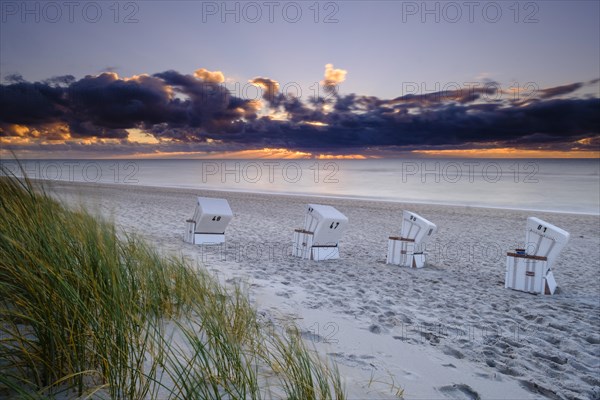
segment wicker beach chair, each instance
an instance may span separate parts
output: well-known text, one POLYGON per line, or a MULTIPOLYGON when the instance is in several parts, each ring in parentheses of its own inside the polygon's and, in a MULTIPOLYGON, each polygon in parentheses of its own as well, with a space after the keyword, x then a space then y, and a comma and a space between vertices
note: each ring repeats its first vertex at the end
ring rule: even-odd
POLYGON ((347 217, 332 206, 315 204, 308 204, 306 207, 306 213, 304 227, 301 229, 295 229, 293 236, 293 248, 292 253, 294 256, 317 261, 340 258, 339 251, 339 242, 348 223, 347 217))
POLYGON ((197 205, 193 217, 186 221, 186 229, 183 241, 194 244, 215 244, 224 243, 225 239, 225 229, 233 218, 233 214, 228 202, 226 199, 215 198, 197 197, 197 205))
POLYGON ((403 215, 402 224, 400 232, 400 236, 390 236, 388 240, 388 249, 386 263, 403 266, 417 268, 421 268, 425 266, 425 244, 437 230, 437 226, 431 222, 417 214, 404 210, 403 215))
POLYGON ((569 239, 569 233, 540 219, 530 216, 527 220, 525 245, 521 248, 507 253, 505 280, 505 288, 533 293, 554 295, 557 285, 551 268, 569 239))

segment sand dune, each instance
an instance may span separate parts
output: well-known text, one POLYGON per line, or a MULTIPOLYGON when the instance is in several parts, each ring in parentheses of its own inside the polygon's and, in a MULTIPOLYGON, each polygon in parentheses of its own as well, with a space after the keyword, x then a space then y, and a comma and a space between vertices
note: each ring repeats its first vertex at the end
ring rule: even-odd
POLYGON ((231 193, 129 186, 52 183, 50 189, 73 205, 81 203, 116 222, 123 230, 138 232, 163 251, 182 255, 209 268, 225 281, 240 281, 247 285, 262 318, 275 322, 277 329, 284 329, 287 321, 294 321, 303 329, 303 336, 339 364, 351 398, 393 398, 399 386, 407 399, 453 398, 458 399, 493 398, 600 398, 600 259, 599 216, 523 212, 511 210, 409 204, 242 193, 231 193), (572 238, 553 269, 560 290, 553 296, 539 296, 503 289, 505 252, 516 247, 524 238, 525 219, 534 214, 570 232, 572 238), (340 244, 341 259, 318 263, 289 257, 293 229, 303 225, 303 205, 311 201, 334 205, 349 218, 349 227, 340 244), (385 265, 387 237, 398 232, 402 208, 417 212, 438 225, 439 230, 428 245, 428 268, 417 270, 385 265), (228 229, 226 246, 204 248, 183 242, 184 221, 192 215, 197 195, 228 198, 235 215, 228 229))

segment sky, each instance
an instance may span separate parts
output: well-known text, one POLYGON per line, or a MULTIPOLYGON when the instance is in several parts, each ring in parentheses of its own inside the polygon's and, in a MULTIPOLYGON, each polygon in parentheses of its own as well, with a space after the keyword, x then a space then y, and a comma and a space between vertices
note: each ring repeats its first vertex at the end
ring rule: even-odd
POLYGON ((378 1, 229 1, 56 1, 44 2, 0 1, 0 155, 4 157, 11 151, 24 158, 67 158, 342 157, 347 158, 417 156, 514 157, 600 157, 600 1, 378 1))

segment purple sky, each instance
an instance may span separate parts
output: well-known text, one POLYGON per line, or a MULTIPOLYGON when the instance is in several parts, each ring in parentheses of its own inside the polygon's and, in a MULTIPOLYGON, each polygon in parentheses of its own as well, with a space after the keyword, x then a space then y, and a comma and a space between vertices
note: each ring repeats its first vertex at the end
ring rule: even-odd
POLYGON ((82 148, 97 143, 95 150, 117 155, 151 151, 174 152, 235 151, 273 147, 318 154, 376 154, 417 149, 512 147, 540 150, 598 150, 598 107, 600 67, 599 1, 469 2, 342 1, 332 2, 172 2, 150 1, 126 2, 37 2, 3 1, 0 5, 0 76, 3 80, 0 101, 0 144, 41 154, 82 148), (204 81, 194 72, 201 68, 222 74, 223 81, 204 81), (127 139, 133 129, 151 134, 147 143, 127 139), (198 82, 218 86, 226 95, 209 88, 210 95, 199 94, 198 82), (53 77, 71 75, 63 84, 52 82, 33 84, 53 77), (269 99, 264 82, 278 83, 269 99), (149 73, 149 79, 127 81, 123 79, 149 73), (326 64, 331 64, 332 83, 324 76, 326 64), (113 80, 91 78, 108 71, 113 80), (248 81, 259 77, 267 79, 258 87, 248 81), (290 94, 301 95, 291 103, 290 94), (187 76, 195 81, 180 81, 187 76))

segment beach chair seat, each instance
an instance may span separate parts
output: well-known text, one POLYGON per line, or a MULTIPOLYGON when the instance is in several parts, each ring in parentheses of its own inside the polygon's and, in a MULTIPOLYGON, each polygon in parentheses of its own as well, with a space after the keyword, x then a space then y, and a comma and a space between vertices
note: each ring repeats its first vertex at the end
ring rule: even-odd
POLYGON ((424 268, 426 261, 424 249, 426 243, 437 230, 437 226, 431 222, 417 214, 405 210, 403 213, 402 223, 400 231, 400 236, 390 236, 388 240, 388 249, 386 263, 396 265, 415 268, 424 268))
POLYGON ((215 244, 224 243, 225 239, 225 229, 233 218, 233 214, 228 202, 226 199, 216 198, 198 197, 195 211, 191 219, 186 220, 186 229, 183 241, 194 244, 215 244))
POLYGON ((557 285, 551 268, 569 239, 569 233, 536 217, 528 217, 526 227, 525 243, 523 247, 507 253, 505 277, 505 288, 532 293, 553 295, 556 289, 557 285))
POLYGON ((304 226, 302 229, 295 229, 293 236, 292 255, 303 258, 317 261, 333 259, 337 259, 340 257, 339 250, 339 242, 347 225, 348 221, 347 217, 332 206, 315 204, 307 204, 304 226))

